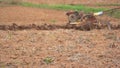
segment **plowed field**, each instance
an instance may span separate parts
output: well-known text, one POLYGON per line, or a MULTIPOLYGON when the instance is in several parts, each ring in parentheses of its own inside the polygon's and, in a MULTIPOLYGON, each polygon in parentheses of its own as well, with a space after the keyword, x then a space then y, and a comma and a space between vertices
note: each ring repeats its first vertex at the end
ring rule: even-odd
MULTIPOLYGON (((63 26, 67 23, 67 18, 65 15, 66 12, 64 11, 53 10, 47 9, 32 8, 16 6, 9 6, 7 7, 0 7, 0 68, 120 68, 120 28, 118 27, 114 28, 113 30, 109 30, 105 28, 103 29, 95 29, 88 31, 83 31, 83 30, 70 27, 71 28, 63 26)), ((119 19, 109 18, 114 25, 115 25, 120 23, 119 19)), ((116 2, 120 0, 118 0, 111 0, 111 2, 116 2)), ((61 0, 59 0, 54 3, 59 2, 65 2, 61 0)), ((38 3, 37 0, 30 0, 38 3)), ((42 2, 42 0, 41 0, 41 4, 42 2)), ((84 1, 85 0, 81 1, 84 2, 84 1)))

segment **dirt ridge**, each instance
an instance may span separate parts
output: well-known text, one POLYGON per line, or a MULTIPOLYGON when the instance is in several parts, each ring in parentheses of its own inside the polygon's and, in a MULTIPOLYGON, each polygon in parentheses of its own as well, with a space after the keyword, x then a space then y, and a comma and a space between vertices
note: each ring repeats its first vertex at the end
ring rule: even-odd
MULTIPOLYGON (((77 26, 61 25, 49 24, 36 25, 36 24, 22 25, 18 25, 14 23, 11 25, 0 25, 0 30, 23 30, 30 29, 43 30, 48 30, 61 29, 74 29, 83 30, 82 27, 82 26, 77 27, 77 26)), ((120 29, 120 25, 114 26, 116 25, 112 25, 112 27, 111 28, 115 30, 120 29)), ((90 30, 89 27, 85 27, 84 29, 86 30, 90 30)), ((96 27, 98 28, 94 28, 97 29, 105 29, 101 27, 96 27)))

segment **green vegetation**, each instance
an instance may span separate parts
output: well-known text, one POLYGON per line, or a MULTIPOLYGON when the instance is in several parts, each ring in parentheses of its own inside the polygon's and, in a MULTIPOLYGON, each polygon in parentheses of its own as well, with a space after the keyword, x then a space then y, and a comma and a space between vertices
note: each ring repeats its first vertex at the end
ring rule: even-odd
POLYGON ((96 12, 101 11, 106 9, 104 8, 93 8, 82 5, 72 5, 58 4, 51 5, 45 4, 36 4, 25 2, 23 2, 19 5, 27 7, 31 7, 44 8, 50 9, 63 10, 73 10, 80 11, 80 10, 84 11, 88 13, 89 12, 96 12))
POLYGON ((47 64, 49 64, 53 62, 54 61, 53 58, 49 57, 46 57, 43 61, 47 64))
MULTIPOLYGON (((83 11, 87 13, 91 13, 96 12, 107 10, 107 8, 94 8, 83 5, 75 5, 61 4, 54 4, 50 5, 46 4, 36 4, 25 2, 20 3, 21 6, 29 7, 42 8, 50 9, 61 10, 70 10, 83 11)), ((116 12, 115 10, 113 14, 112 12, 112 15, 108 13, 106 15, 117 18, 120 18, 120 11, 118 10, 116 10, 116 12)))

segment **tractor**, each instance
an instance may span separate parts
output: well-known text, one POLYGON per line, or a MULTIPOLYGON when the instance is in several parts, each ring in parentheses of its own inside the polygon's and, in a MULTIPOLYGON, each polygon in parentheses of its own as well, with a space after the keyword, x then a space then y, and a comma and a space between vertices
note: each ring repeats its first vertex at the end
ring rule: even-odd
POLYGON ((109 16, 113 14, 114 15, 116 11, 120 11, 120 6, 119 8, 109 9, 111 10, 102 11, 94 13, 88 13, 88 14, 82 11, 78 12, 79 11, 70 11, 66 13, 67 17, 68 17, 68 21, 67 26, 80 27, 81 27, 81 29, 85 30, 85 29, 89 30, 97 28, 100 28, 107 27, 110 31, 112 26, 109 20, 105 22, 101 22, 98 18, 97 20, 97 16, 101 16, 106 14, 109 15, 109 16))

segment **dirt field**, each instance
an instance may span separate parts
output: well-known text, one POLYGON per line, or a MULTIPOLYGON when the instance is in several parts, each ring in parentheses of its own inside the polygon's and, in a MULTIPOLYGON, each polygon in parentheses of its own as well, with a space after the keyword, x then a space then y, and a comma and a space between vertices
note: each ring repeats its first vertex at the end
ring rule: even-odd
POLYGON ((60 23, 60 24, 62 23, 66 23, 67 19, 67 17, 65 15, 66 12, 53 10, 41 9, 34 8, 20 7, 16 6, 13 6, 9 7, 0 7, 0 13, 1 11, 0 18, 0 22, 4 24, 16 23, 17 21, 17 24, 31 24, 29 23, 33 24, 32 23, 36 24, 47 23, 51 23, 49 24, 54 23, 58 23, 56 24, 60 23), (7 23, 4 23, 5 22, 7 23))
MULTIPOLYGON (((120 68, 120 29, 109 30, 107 29, 94 29, 90 31, 85 31, 73 29, 60 28, 52 29, 46 29, 48 30, 41 29, 37 30, 33 28, 34 29, 28 29, 24 28, 21 30, 5 30, 0 27, 0 68, 120 68)), ((18 25, 25 25, 34 24, 38 25, 45 24, 65 25, 67 22, 67 18, 65 15, 66 12, 64 11, 53 10, 33 8, 24 7, 16 6, 9 6, 7 7, 0 7, 0 25, 12 25, 12 23, 14 23, 18 25)), ((113 19, 109 18, 113 24, 119 24, 120 20, 112 18, 113 19)), ((54 3, 59 2, 57 3, 64 2, 61 0, 60 1, 59 0, 54 3)), ((119 0, 111 0, 111 2, 116 2, 119 0)), ((36 0, 30 0, 36 2, 38 1, 36 0)), ((41 4, 42 2, 42 0, 41 0, 41 4)))

